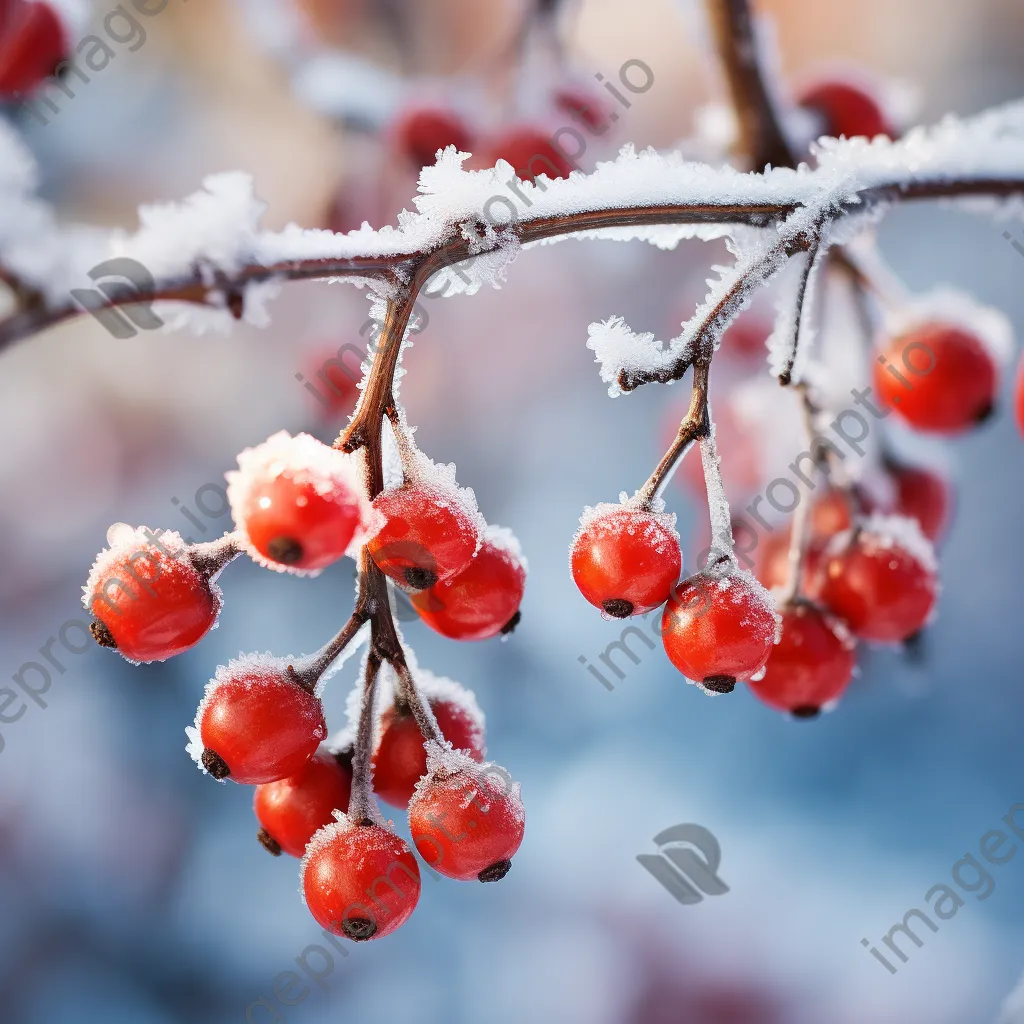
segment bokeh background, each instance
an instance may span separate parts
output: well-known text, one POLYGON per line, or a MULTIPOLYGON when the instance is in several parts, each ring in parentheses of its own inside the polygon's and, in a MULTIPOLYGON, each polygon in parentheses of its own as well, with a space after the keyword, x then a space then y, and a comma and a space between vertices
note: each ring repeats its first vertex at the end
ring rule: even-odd
MULTIPOLYGON (((904 450, 941 461, 956 483, 958 514, 943 547, 944 588, 937 622, 917 659, 871 651, 840 708, 810 723, 786 721, 743 693, 707 700, 670 667, 662 651, 634 643, 641 661, 603 689, 578 660, 596 661, 623 624, 601 620, 576 592, 567 570, 567 548, 582 507, 637 488, 659 456, 684 399, 682 388, 651 388, 611 402, 585 345, 589 322, 620 313, 636 328, 672 334, 724 249, 685 242, 673 253, 636 243, 571 242, 523 254, 505 288, 430 303, 428 325, 407 356, 404 397, 421 446, 437 460, 455 461, 484 513, 516 531, 531 562, 522 624, 509 641, 458 646, 408 622, 405 631, 422 664, 472 687, 487 715, 489 753, 523 781, 528 835, 508 878, 499 886, 476 887, 426 879, 419 909, 398 934, 339 956, 324 987, 283 1008, 272 994, 277 974, 320 937, 298 894, 297 863, 268 857, 255 841, 250 790, 216 785, 185 754, 185 730, 213 668, 241 651, 299 652, 317 647, 347 616, 352 600, 352 563, 340 564, 313 581, 267 573, 243 560, 222 576, 226 604, 219 628, 193 652, 164 665, 135 668, 97 648, 62 655, 44 708, 0 728, 0 1003, 4 1020, 40 1024, 227 1024, 265 995, 275 1009, 249 1008, 251 1022, 353 1020, 518 1024, 991 1024, 1024 967, 1024 853, 993 871, 996 886, 987 901, 972 899, 892 977, 860 941, 878 942, 1024 794, 1020 622, 1024 539, 1023 443, 1007 411, 984 429, 940 450, 904 450), (691 907, 678 906, 635 861, 664 827, 698 821, 719 837, 729 893, 691 907)), ((521 120, 554 127, 545 96, 560 81, 608 77, 637 57, 652 67, 655 85, 626 111, 609 139, 588 149, 585 168, 624 141, 666 147, 693 132, 703 105, 722 97, 709 37, 697 0, 568 1, 559 16, 559 49, 535 31, 517 48, 528 6, 524 0, 173 0, 145 24, 148 40, 116 57, 47 127, 19 120, 61 217, 133 229, 138 202, 178 199, 210 172, 242 168, 253 175, 269 226, 389 223, 415 192, 415 172, 394 151, 389 124, 406 103, 427 98, 456 107, 487 136, 521 120)), ((344 342, 360 343, 366 296, 349 286, 288 285, 272 306, 273 325, 225 336, 151 332, 116 342, 88 317, 37 337, 4 355, 0 374, 0 656, 5 680, 79 610, 80 589, 109 524, 121 520, 180 530, 201 540, 179 507, 186 506, 213 537, 229 520, 197 511, 195 495, 245 448, 282 428, 330 437, 337 427, 296 380, 344 342)), ((1024 94, 1024 12, 1017 0, 771 0, 784 76, 795 82, 826 61, 855 62, 901 84, 895 90, 914 120, 965 113, 1024 94)), ((1024 260, 988 221, 933 207, 895 210, 880 231, 886 257, 913 289, 949 282, 1000 308, 1024 331, 1024 260)), ((684 537, 699 538, 704 510, 684 486, 667 492, 684 537)), ((340 726, 355 663, 332 681, 325 700, 331 726, 340 726)), ((735 364, 715 382, 724 393, 764 365, 735 364)), ((754 434, 734 443, 757 456, 754 434)))

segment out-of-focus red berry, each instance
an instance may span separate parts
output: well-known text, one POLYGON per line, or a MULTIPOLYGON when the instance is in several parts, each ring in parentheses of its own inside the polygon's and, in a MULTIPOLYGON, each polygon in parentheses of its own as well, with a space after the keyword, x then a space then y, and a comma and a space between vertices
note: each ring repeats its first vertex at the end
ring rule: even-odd
POLYGON ((394 931, 404 923, 415 909, 420 893, 420 874, 418 864, 407 844, 390 830, 372 823, 355 823, 345 815, 338 821, 319 830, 310 841, 300 868, 304 898, 311 913, 321 927, 355 941, 378 939, 394 931))
POLYGON ((930 322, 911 329, 889 340, 876 358, 873 369, 875 387, 885 405, 894 409, 899 417, 915 429, 947 434, 960 433, 988 418, 992 413, 998 386, 998 373, 995 362, 985 345, 977 336, 951 324, 930 322))
POLYGON ((900 465, 891 470, 891 475, 896 488, 895 510, 900 514, 916 520, 925 536, 933 542, 939 540, 945 531, 950 515, 953 498, 950 484, 937 473, 920 467, 900 465))
POLYGON ((647 612, 665 602, 680 575, 682 559, 678 536, 665 516, 642 510, 610 505, 600 507, 583 522, 573 542, 570 553, 571 571, 576 585, 587 601, 614 617, 623 618, 647 612))
POLYGON ((473 144, 473 136, 468 126, 460 116, 451 110, 424 107, 405 111, 394 124, 393 132, 397 150, 416 168, 434 165, 438 151, 452 145, 460 152, 469 152, 473 144))
MULTIPOLYGON (((403 808, 407 807, 419 780, 427 772, 427 759, 424 741, 417 724, 410 712, 398 712, 393 705, 385 711, 381 719, 379 743, 373 757, 373 788, 380 798, 393 806, 403 808)), ((465 707, 454 701, 432 700, 429 703, 444 737, 457 750, 467 750, 474 761, 482 761, 485 749, 483 732, 478 719, 465 707)))
POLYGON ((0 26, 0 97, 9 98, 17 94, 29 94, 47 78, 53 75, 58 65, 68 57, 70 44, 66 27, 62 18, 51 4, 40 0, 24 0, 6 6, 6 13, 0 26))
POLYGON ((849 634, 839 622, 818 606, 802 601, 782 611, 781 637, 769 656, 763 676, 748 683, 755 695, 771 707, 788 712, 799 718, 814 717, 827 705, 838 699, 852 677, 855 664, 854 644, 849 634))
POLYGON ((886 135, 893 139, 897 136, 884 111, 880 100, 862 87, 847 81, 835 79, 819 81, 805 89, 798 98, 799 104, 819 114, 823 121, 823 134, 835 137, 844 136, 850 138, 861 136, 872 138, 878 135, 886 135))
POLYGON ((256 786, 254 797, 254 811, 261 826, 258 838, 267 850, 276 855, 283 851, 294 857, 302 857, 310 839, 316 831, 334 820, 332 811, 347 811, 351 790, 352 768, 326 749, 321 749, 297 774, 281 780, 256 786))
POLYGON ((772 596, 752 577, 742 572, 719 575, 705 571, 690 577, 673 590, 662 616, 662 639, 669 658, 678 670, 688 678, 715 692, 731 692, 737 680, 748 679, 762 670, 775 642, 777 622, 772 596))
POLYGON ((336 419, 349 415, 355 407, 359 394, 358 382, 361 377, 359 366, 360 360, 353 354, 348 354, 343 362, 339 362, 337 350, 325 349, 309 362, 304 385, 317 412, 326 418, 336 419))
POLYGON ((543 130, 528 125, 508 130, 505 134, 493 140, 487 148, 483 158, 485 166, 493 166, 500 158, 510 163, 521 180, 533 182, 538 175, 546 175, 551 179, 568 178, 573 168, 562 153, 553 145, 550 135, 545 134, 543 130))
POLYGON ((1024 434, 1024 359, 1022 359, 1018 373, 1015 388, 1015 410, 1017 423, 1021 433, 1024 434))
POLYGON ((552 102, 557 109, 567 114, 575 121, 583 125, 591 132, 599 135, 605 133, 610 125, 609 108, 602 98, 592 90, 576 85, 565 85, 558 88, 552 95, 552 102))

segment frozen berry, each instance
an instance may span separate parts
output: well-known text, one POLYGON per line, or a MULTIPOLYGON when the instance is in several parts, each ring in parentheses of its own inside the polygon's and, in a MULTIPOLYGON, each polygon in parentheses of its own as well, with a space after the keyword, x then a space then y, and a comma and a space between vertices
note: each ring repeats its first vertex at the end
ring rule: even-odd
POLYGON ((465 758, 440 749, 434 744, 431 753, 428 777, 421 782, 409 806, 410 831, 416 848, 429 866, 446 877, 462 880, 496 881, 505 876, 511 866, 511 859, 521 845, 525 827, 525 812, 517 783, 512 783, 505 771, 494 765, 477 765, 465 758))
POLYGON ((268 851, 277 855, 282 851, 294 857, 302 857, 310 839, 317 830, 333 821, 333 810, 347 811, 351 791, 352 773, 349 761, 321 748, 309 762, 294 775, 274 782, 259 785, 255 788, 254 811, 261 827, 258 838, 268 851))
POLYGON ((946 323, 929 322, 908 330, 889 340, 877 356, 873 367, 875 387, 885 405, 895 409, 898 415, 911 426, 921 430, 949 434, 960 433, 988 418, 993 409, 998 385, 998 374, 995 362, 986 346, 975 334, 946 323))
POLYGON ((952 502, 952 492, 949 483, 941 476, 933 471, 918 467, 899 465, 890 470, 896 489, 896 511, 917 521, 926 537, 934 542, 941 538, 948 523, 952 502))
POLYGON ((763 676, 748 683, 756 696, 770 706, 801 718, 815 717, 825 706, 838 699, 852 677, 855 664, 854 644, 849 634, 841 624, 821 608, 806 601, 801 601, 783 610, 780 639, 769 656, 763 676))
POLYGON ((0 26, 0 97, 9 98, 18 94, 30 93, 46 79, 54 75, 58 65, 69 56, 68 30, 56 7, 40 0, 21 0, 16 3, 8 5, 9 9, 0 26))
MULTIPOLYGON (((373 757, 373 785, 378 797, 395 807, 406 808, 420 778, 426 774, 427 760, 423 737, 415 720, 408 710, 398 710, 392 705, 382 715, 380 726, 380 739, 373 757)), ((457 750, 467 750, 474 761, 482 761, 485 752, 484 737, 479 711, 462 701, 430 700, 429 704, 444 737, 457 750)))
POLYGON ((621 618, 648 612, 666 601, 681 572, 682 557, 673 517, 644 510, 606 504, 601 504, 584 515, 570 551, 570 562, 573 579, 585 599, 611 616, 621 618))
POLYGON ((243 451, 238 458, 239 470, 228 474, 228 495, 234 520, 245 545, 253 559, 280 571, 319 571, 344 555, 365 515, 360 479, 352 457, 328 446, 305 433, 292 437, 282 430, 257 447, 243 451))
POLYGON ((824 555, 821 601, 847 624, 856 636, 875 642, 900 642, 918 632, 927 622, 936 600, 938 585, 934 556, 930 545, 914 520, 908 518, 873 516, 863 527, 835 537, 824 555))
POLYGON ((681 673, 714 692, 731 692, 737 680, 748 679, 759 672, 766 662, 776 640, 777 620, 772 596, 749 574, 739 571, 721 575, 706 571, 687 578, 675 588, 665 608, 662 619, 662 637, 667 656, 681 673))
POLYGON ((97 557, 84 590, 83 604, 96 618, 91 631, 101 645, 115 648, 127 659, 139 662, 161 661, 181 653, 198 643, 215 624, 222 602, 221 592, 208 574, 197 567, 189 556, 188 547, 177 533, 132 528, 119 524, 108 533, 111 546, 97 557))
POLYGON ((421 590, 450 579, 467 568, 476 550, 479 538, 478 528, 471 513, 456 494, 450 494, 425 486, 411 484, 381 493, 372 501, 373 509, 383 518, 383 525, 368 541, 368 550, 375 563, 386 574, 407 589, 421 590))
POLYGON ((305 767, 326 737, 327 731, 320 700, 290 675, 287 664, 276 659, 252 655, 229 662, 227 667, 219 667, 198 708, 194 729, 189 730, 191 752, 207 771, 217 779, 230 778, 238 783, 257 784, 273 782, 295 775, 305 767))
POLYGON ((406 111, 400 116, 394 127, 394 136, 398 151, 417 169, 435 164, 437 152, 451 145, 461 152, 469 152, 473 144, 472 134, 463 120, 451 110, 427 107, 406 111))
POLYGON ((412 604, 422 620, 435 631, 448 638, 463 641, 482 640, 512 631, 519 622, 519 609, 525 589, 526 565, 512 536, 499 528, 488 527, 479 551, 464 571, 448 581, 411 596, 412 604))
POLYGON ((405 842, 388 829, 368 821, 356 823, 343 814, 339 820, 319 830, 309 843, 300 870, 304 898, 311 913, 321 927, 355 941, 377 939, 393 932, 405 922, 414 910, 420 895, 420 872, 415 857, 405 842))
POLYGON ((871 138, 882 134, 895 139, 896 133, 889 122, 880 101, 865 88, 847 81, 835 79, 817 82, 804 90, 798 98, 800 105, 811 110, 822 118, 821 134, 837 137, 844 136, 848 138, 863 136, 871 138))

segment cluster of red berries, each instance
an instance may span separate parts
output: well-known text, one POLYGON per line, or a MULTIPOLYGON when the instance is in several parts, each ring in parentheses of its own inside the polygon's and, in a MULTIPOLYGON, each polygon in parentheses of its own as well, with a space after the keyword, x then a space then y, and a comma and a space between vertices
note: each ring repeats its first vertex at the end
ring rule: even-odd
MULTIPOLYGON (((403 484, 367 501, 357 458, 302 434, 292 437, 282 431, 239 456, 239 469, 226 475, 235 531, 215 543, 188 545, 176 534, 118 525, 108 533, 109 547, 97 557, 84 590, 96 640, 135 662, 163 660, 193 647, 215 624, 223 601, 215 578, 240 552, 277 571, 311 575, 364 548, 380 571, 409 591, 424 621, 443 636, 474 641, 509 632, 518 620, 527 567, 510 532, 483 523, 471 491, 456 487, 454 467, 436 466, 407 443, 403 484)), ((356 755, 352 740, 330 747, 318 686, 343 647, 328 646, 301 660, 249 654, 216 669, 189 731, 189 751, 213 778, 256 786, 254 802, 261 844, 272 853, 303 857, 303 889, 311 912, 324 926, 358 941, 387 934, 404 921, 419 897, 419 870, 409 849, 371 806, 361 806, 358 819, 348 819, 356 755), (390 878, 396 869, 407 875, 410 884, 397 894, 390 878), (379 898, 380 880, 390 892, 379 898)), ((523 837, 524 814, 518 788, 498 766, 484 763, 483 719, 470 692, 418 669, 397 689, 377 722, 375 743, 361 755, 372 764, 372 784, 380 799, 408 809, 413 839, 422 856, 440 873, 459 879, 497 880, 506 873, 523 837), (426 703, 437 729, 427 745, 407 687, 426 703)))
MULTIPOLYGON (((541 172, 551 178, 567 178, 573 169, 563 153, 552 142, 551 131, 537 124, 525 123, 510 127, 490 137, 479 138, 466 120, 450 108, 423 106, 408 109, 397 118, 391 129, 394 147, 413 170, 434 164, 438 151, 452 145, 462 152, 473 152, 477 158, 474 165, 491 168, 501 158, 511 164, 520 179, 531 182, 541 172)), ((571 83, 554 89, 550 97, 552 111, 568 115, 598 133, 605 131, 608 119, 605 102, 585 88, 571 83)))
POLYGON ((0 98, 10 99, 30 93, 54 73, 60 63, 68 57, 71 43, 71 31, 60 5, 40 0, 0 0, 0 98))

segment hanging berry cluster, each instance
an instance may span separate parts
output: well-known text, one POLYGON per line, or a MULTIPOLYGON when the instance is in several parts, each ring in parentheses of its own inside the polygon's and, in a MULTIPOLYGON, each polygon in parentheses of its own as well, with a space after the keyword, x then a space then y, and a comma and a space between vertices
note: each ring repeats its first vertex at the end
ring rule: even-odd
POLYGON ((381 937, 403 924, 416 905, 420 884, 418 861, 380 813, 374 796, 407 811, 413 842, 429 866, 452 879, 490 881, 503 878, 524 835, 524 810, 517 785, 497 764, 485 763, 484 721, 471 692, 418 668, 391 619, 387 579, 408 591, 428 626, 453 639, 479 640, 510 632, 518 621, 527 567, 510 532, 484 523, 471 490, 456 486, 454 467, 437 466, 414 447, 397 409, 392 412, 401 482, 385 490, 363 454, 283 431, 238 456, 238 470, 226 474, 235 530, 217 542, 187 546, 177 534, 114 525, 84 589, 96 639, 134 662, 163 660, 196 645, 215 624, 223 600, 215 578, 240 553, 271 570, 312 576, 348 554, 361 561, 362 574, 355 612, 337 635, 315 654, 296 659, 250 653, 218 668, 199 706, 187 747, 205 774, 253 787, 259 841, 270 853, 302 857, 301 879, 306 904, 321 926, 358 941, 381 937), (319 696, 327 675, 365 641, 361 688, 351 706, 351 722, 331 744, 319 696), (377 704, 381 689, 387 701, 378 715, 377 704))

